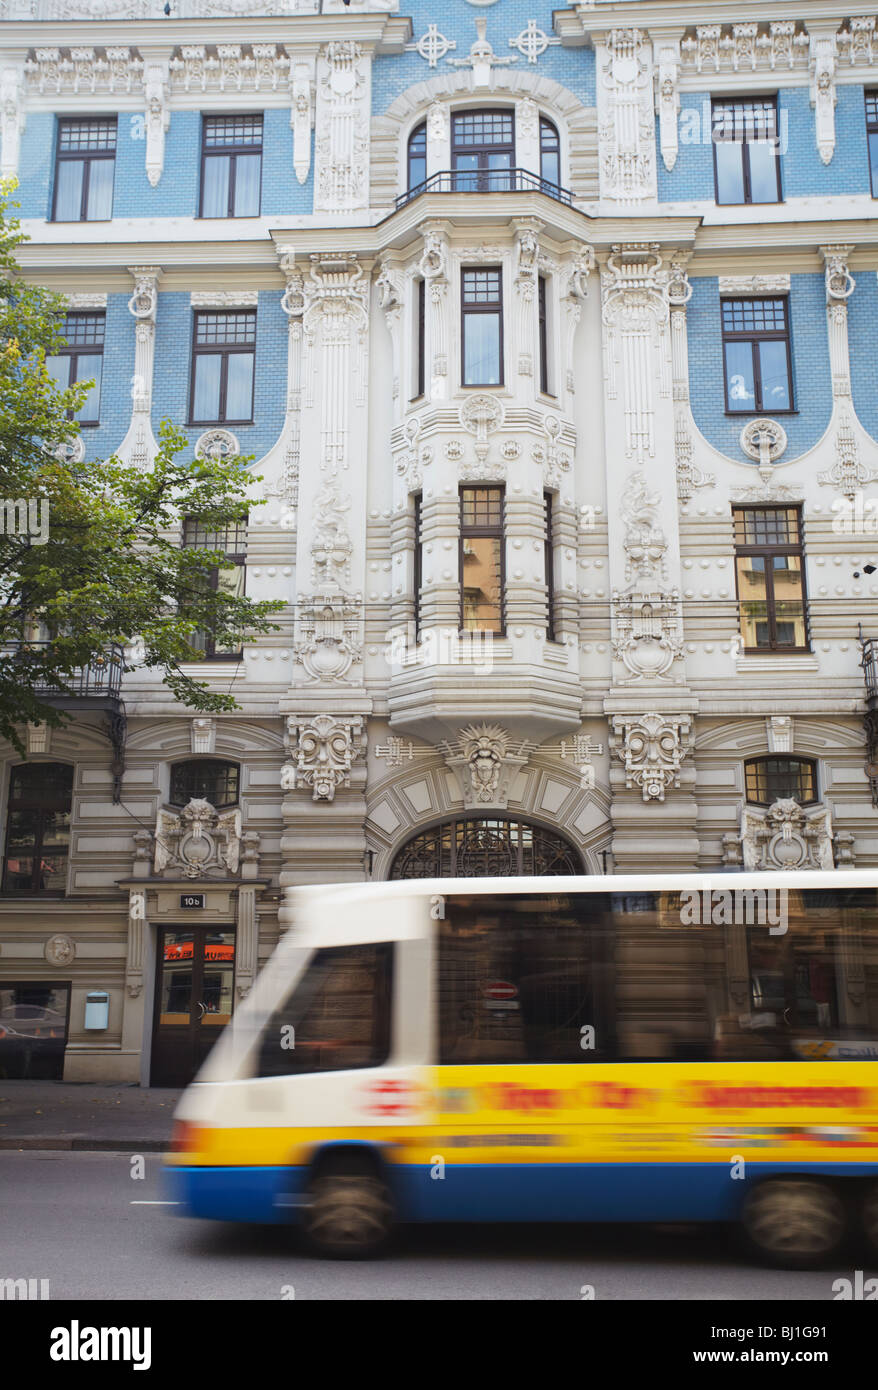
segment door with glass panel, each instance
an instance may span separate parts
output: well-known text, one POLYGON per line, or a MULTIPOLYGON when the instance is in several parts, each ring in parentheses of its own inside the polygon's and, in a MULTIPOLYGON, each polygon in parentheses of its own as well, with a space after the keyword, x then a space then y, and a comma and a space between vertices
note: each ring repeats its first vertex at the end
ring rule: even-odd
POLYGON ((189 928, 170 927, 160 930, 156 990, 156 1007, 150 1083, 155 1086, 184 1086, 194 1077, 232 1013, 235 948, 235 931, 198 927, 189 928))

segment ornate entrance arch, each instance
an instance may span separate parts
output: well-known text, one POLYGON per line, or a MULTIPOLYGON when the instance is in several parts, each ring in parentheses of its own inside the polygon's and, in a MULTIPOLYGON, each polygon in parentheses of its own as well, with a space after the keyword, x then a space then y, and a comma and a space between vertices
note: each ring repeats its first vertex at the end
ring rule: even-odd
POLYGON ((559 876, 584 873, 578 852, 557 833, 523 820, 500 817, 460 818, 449 820, 420 832, 406 843, 395 856, 390 873, 391 880, 443 877, 475 877, 559 876))

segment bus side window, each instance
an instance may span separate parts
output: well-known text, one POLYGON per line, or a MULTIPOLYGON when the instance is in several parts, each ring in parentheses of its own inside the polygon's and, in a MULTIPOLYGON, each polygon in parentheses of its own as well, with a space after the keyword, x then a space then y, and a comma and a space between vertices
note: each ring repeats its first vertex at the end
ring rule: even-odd
POLYGON ((441 1063, 584 1063, 605 1057, 609 1041, 598 1017, 600 965, 606 913, 602 895, 523 895, 481 896, 447 898, 445 920, 439 925, 439 1058, 441 1063))
POLYGON ((265 1024, 259 1057, 257 1076, 277 1076, 380 1066, 389 1056, 393 949, 391 943, 371 943, 364 945, 318 949, 290 996, 265 1024))

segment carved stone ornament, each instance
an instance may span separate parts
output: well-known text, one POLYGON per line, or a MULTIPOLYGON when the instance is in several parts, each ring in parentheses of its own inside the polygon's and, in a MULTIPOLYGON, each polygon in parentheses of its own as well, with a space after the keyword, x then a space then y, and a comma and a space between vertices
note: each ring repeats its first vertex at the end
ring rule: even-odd
POLYGON ((558 37, 549 35, 539 27, 535 19, 530 19, 517 36, 509 39, 509 46, 515 48, 531 64, 536 64, 539 57, 551 46, 559 45, 561 41, 558 37))
POLYGON ((773 466, 782 455, 787 447, 787 436, 782 424, 769 418, 758 418, 750 421, 743 427, 740 436, 740 445, 744 453, 758 463, 760 475, 766 481, 770 477, 773 466))
POLYGON ((190 727, 190 744, 192 754, 202 756, 214 754, 216 741, 216 720, 208 716, 197 716, 192 719, 190 727))
POLYGON ((626 788, 640 788, 644 802, 655 800, 663 802, 669 789, 679 786, 681 766, 691 747, 691 722, 688 716, 661 715, 656 712, 639 716, 613 716, 610 740, 611 749, 624 765, 626 788))
POLYGON ((25 127, 24 84, 22 70, 8 65, 0 71, 0 152, 0 178, 17 178, 21 136, 25 127))
POLYGON ((314 717, 289 717, 287 723, 291 758, 281 770, 281 786, 287 790, 311 787, 313 801, 333 802, 339 786, 350 787, 352 767, 355 761, 364 757, 366 750, 366 736, 361 716, 348 717, 319 715, 314 717))
POLYGON ((628 204, 656 198, 655 144, 655 125, 652 90, 651 58, 644 34, 638 28, 618 28, 610 31, 598 55, 598 124, 600 192, 602 198, 628 204))
POLYGON ((197 441, 195 447, 195 457, 208 457, 218 460, 229 458, 237 455, 240 451, 238 439, 231 431, 219 428, 209 430, 202 434, 197 441))
POLYGON ((352 40, 332 40, 321 51, 318 67, 316 128, 319 133, 316 143, 316 168, 315 211, 341 211, 367 207, 369 183, 369 63, 358 43, 352 40))
POLYGON ((461 405, 459 411, 459 419, 462 426, 466 431, 475 436, 475 451, 480 462, 485 462, 489 452, 489 434, 502 428, 505 417, 504 405, 497 397, 486 394, 479 394, 468 397, 461 405))
POLYGON ((313 532, 310 550, 315 589, 322 589, 326 592, 343 592, 350 581, 350 564, 353 551, 353 544, 347 524, 347 515, 352 505, 351 498, 340 490, 332 480, 327 480, 321 488, 314 501, 313 532))
POLYGON ((416 51, 422 59, 427 62, 430 68, 436 68, 439 60, 445 57, 448 52, 456 50, 456 40, 450 40, 440 33, 435 23, 429 23, 426 32, 416 41, 405 45, 406 51, 416 51))
POLYGON ((623 594, 613 590, 613 651, 616 659, 623 663, 633 680, 668 679, 674 662, 683 656, 683 626, 681 600, 678 591, 649 593, 635 592, 623 594))
POLYGON ((362 604, 360 596, 344 597, 331 593, 300 596, 298 603, 297 634, 294 650, 296 658, 303 666, 310 682, 335 682, 344 680, 353 665, 362 660, 362 604))
POLYGON ((810 40, 807 33, 797 31, 797 20, 781 20, 768 22, 745 22, 733 24, 713 23, 695 26, 695 36, 685 38, 680 46, 683 66, 698 73, 728 73, 765 72, 806 67, 808 63, 810 40))
POLYGON ((825 283, 827 302, 836 301, 846 301, 853 293, 856 283, 848 268, 848 259, 855 248, 851 245, 827 245, 819 248, 825 264, 825 283))
POLYGON ((620 504, 620 516, 624 526, 623 543, 626 556, 626 581, 651 581, 665 579, 665 558, 668 546, 666 535, 659 525, 660 511, 660 495, 648 489, 645 473, 640 469, 629 474, 620 504))
POLYGON ((80 436, 76 436, 60 443, 54 451, 57 458, 63 463, 76 464, 84 461, 86 449, 84 439, 80 436))
POLYGON ((771 807, 764 809, 747 806, 742 813, 740 841, 745 870, 817 870, 834 868, 833 837, 830 813, 826 807, 803 808, 794 798, 778 799, 771 807))
POLYGON ((503 808, 507 806, 510 784, 514 775, 526 763, 533 746, 525 742, 512 742, 508 733, 499 725, 482 724, 461 729, 457 740, 439 744, 447 765, 458 777, 466 808, 483 807, 487 805, 503 808))
POLYGON ((242 839, 242 818, 240 808, 219 812, 205 799, 193 798, 180 813, 159 808, 156 821, 154 871, 158 874, 169 871, 169 876, 181 875, 193 879, 209 876, 223 876, 227 873, 234 874, 238 871, 242 839))
POLYGON ((836 86, 836 66, 837 54, 835 33, 827 31, 810 34, 811 104, 815 112, 815 137, 818 151, 823 164, 829 164, 833 156, 836 142, 835 121, 835 109, 837 101, 836 86))
POLYGON ((468 57, 462 58, 445 59, 449 64, 461 68, 471 68, 473 87, 477 89, 492 86, 493 68, 507 66, 518 61, 515 57, 498 57, 486 37, 487 20, 480 18, 475 21, 477 34, 477 38, 471 46, 468 57))
POLYGON ((656 107, 659 117, 659 130, 660 150, 665 168, 670 171, 674 168, 678 154, 678 115, 680 107, 679 85, 680 65, 679 43, 664 41, 655 45, 655 70, 656 107))
POLYGON ((74 941, 68 934, 55 934, 46 941, 44 949, 44 957, 51 966, 64 967, 72 964, 76 955, 76 949, 74 941))

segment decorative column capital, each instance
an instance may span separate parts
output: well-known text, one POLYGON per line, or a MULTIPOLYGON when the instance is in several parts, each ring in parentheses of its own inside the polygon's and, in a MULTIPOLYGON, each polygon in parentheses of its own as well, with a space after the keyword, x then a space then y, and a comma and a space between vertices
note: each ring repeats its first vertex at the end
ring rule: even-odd
POLYGON ((828 304, 846 301, 853 292, 856 283, 848 268, 848 260, 855 248, 853 245, 822 245, 819 250, 825 266, 825 284, 828 304))
POLYGON ((611 750, 624 765, 626 788, 641 788, 644 802, 665 800, 667 790, 680 785, 681 766, 692 747, 691 718, 687 715, 653 713, 642 715, 617 715, 612 718, 610 741, 611 750))
POLYGON ((136 320, 155 323, 157 304, 158 282, 162 274, 162 268, 155 266, 136 266, 127 268, 134 280, 134 291, 128 302, 128 310, 136 320))

